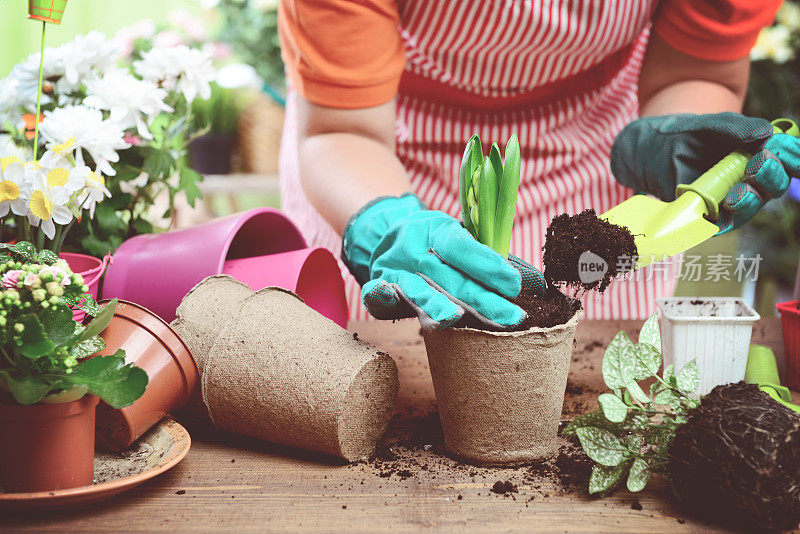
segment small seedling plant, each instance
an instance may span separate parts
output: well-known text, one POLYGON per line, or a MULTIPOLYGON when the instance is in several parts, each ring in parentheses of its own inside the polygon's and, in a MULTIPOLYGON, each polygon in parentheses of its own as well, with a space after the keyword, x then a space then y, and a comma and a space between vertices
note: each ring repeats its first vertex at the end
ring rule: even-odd
POLYGON ((509 252, 520 179, 520 149, 517 135, 513 134, 505 146, 505 162, 501 156, 499 147, 496 142, 491 145, 489 156, 484 156, 479 135, 473 135, 468 142, 461 163, 459 184, 462 221, 465 228, 481 243, 488 246, 507 258, 509 252))
POLYGON ((595 462, 589 482, 589 493, 608 493, 625 480, 629 491, 638 492, 645 488, 652 473, 668 476, 669 450, 678 427, 687 422, 687 413, 698 406, 700 402, 691 394, 699 385, 700 376, 696 360, 692 360, 676 373, 672 365, 667 366, 660 377, 658 372, 662 364, 660 333, 656 313, 645 321, 636 344, 622 330, 613 338, 605 351, 602 363, 602 375, 610 391, 597 397, 601 409, 577 417, 566 426, 562 433, 567 436, 577 436, 587 456, 595 462), (654 379, 646 394, 639 381, 654 379))
POLYGON ((117 303, 116 299, 101 307, 91 297, 81 275, 73 273, 66 262, 48 250, 38 251, 31 243, 22 242, 12 245, 0 243, 0 402, 12 401, 22 405, 67 402, 78 399, 89 393, 97 396, 115 409, 131 404, 142 395, 149 380, 144 370, 125 363, 125 352, 121 349, 112 355, 91 357, 107 346, 100 335, 111 322, 117 303), (94 319, 84 326, 73 319, 73 307, 79 308, 94 319))

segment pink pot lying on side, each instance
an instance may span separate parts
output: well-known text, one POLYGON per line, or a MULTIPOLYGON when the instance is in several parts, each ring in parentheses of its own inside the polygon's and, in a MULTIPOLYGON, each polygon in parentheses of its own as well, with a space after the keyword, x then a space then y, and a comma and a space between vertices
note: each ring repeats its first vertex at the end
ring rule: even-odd
POLYGON ((337 323, 341 328, 346 328, 348 315, 344 285, 337 261, 327 249, 317 247, 302 249, 270 255, 230 260, 225 262, 222 272, 231 276, 257 290, 270 286, 275 286, 290 290, 300 296, 308 306, 337 323))
POLYGON ((119 298, 143 305, 168 322, 174 319, 176 309, 185 294, 201 280, 211 275, 227 273, 242 280, 256 290, 272 284, 294 291, 308 286, 306 297, 318 303, 319 311, 338 323, 342 320, 341 307, 346 308, 343 284, 337 263, 322 258, 323 254, 331 257, 329 252, 306 248, 305 240, 290 220, 278 210, 271 208, 258 208, 214 220, 194 227, 158 234, 140 235, 125 241, 116 251, 105 276, 102 298, 119 298), (325 284, 321 291, 326 297, 317 296, 317 280, 325 284), (265 259, 278 254, 282 256, 276 262, 265 259), (293 251, 298 255, 283 255, 293 251))

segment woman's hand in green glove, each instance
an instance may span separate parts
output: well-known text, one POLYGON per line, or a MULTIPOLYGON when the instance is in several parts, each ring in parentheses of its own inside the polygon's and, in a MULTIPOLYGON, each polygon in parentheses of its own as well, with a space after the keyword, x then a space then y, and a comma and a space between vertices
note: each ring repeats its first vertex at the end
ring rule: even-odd
MULTIPOLYGON (((427 210, 415 195, 378 199, 355 215, 344 231, 343 256, 345 262, 362 285, 362 299, 372 315, 382 320, 418 316, 424 329, 444 328, 454 324, 467 314, 488 327, 505 330, 514 328, 526 318, 525 312, 507 299, 514 298, 520 293, 523 277, 521 271, 492 249, 477 242, 457 220, 442 212, 427 210)), ((531 267, 525 274, 526 287, 534 287, 538 279, 543 291, 545 285, 540 273, 531 267)))
POLYGON ((639 192, 646 192, 666 201, 674 200, 677 185, 691 183, 727 154, 735 150, 753 154, 745 169, 745 180, 731 189, 721 205, 720 234, 739 227, 748 222, 769 199, 782 196, 789 186, 790 178, 800 176, 800 139, 784 134, 774 134, 772 125, 764 119, 746 117, 737 113, 726 112, 714 114, 684 114, 644 117, 630 123, 618 134, 611 151, 611 169, 618 182, 639 192))

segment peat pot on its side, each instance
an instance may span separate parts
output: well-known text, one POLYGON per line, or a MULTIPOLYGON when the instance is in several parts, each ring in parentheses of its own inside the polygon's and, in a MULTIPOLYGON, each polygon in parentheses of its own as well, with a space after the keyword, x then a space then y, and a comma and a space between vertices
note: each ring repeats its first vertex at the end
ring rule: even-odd
POLYGON ((455 456, 471 463, 483 465, 514 465, 539 460, 552 454, 558 447, 557 433, 563 404, 576 327, 583 314, 580 310, 566 323, 548 328, 534 328, 519 332, 494 332, 464 328, 458 328, 423 332, 447 450, 455 456))

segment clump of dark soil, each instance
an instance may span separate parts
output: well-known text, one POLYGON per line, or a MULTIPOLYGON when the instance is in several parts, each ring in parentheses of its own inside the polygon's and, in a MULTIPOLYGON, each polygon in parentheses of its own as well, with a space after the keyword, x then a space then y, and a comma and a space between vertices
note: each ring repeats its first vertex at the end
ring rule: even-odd
POLYGON ((549 286, 564 282, 567 286, 582 288, 586 290, 596 289, 601 292, 605 291, 614 277, 628 269, 621 269, 623 260, 632 266, 632 259, 638 255, 633 235, 624 227, 615 225, 598 218, 594 210, 589 209, 573 216, 564 213, 553 218, 546 232, 543 260, 545 278, 549 286), (588 251, 602 259, 606 265, 606 271, 596 278, 586 271, 582 280, 580 269, 587 268, 586 263, 581 261, 581 255, 588 251))
POLYGON ((533 295, 525 292, 515 299, 514 303, 521 307, 529 315, 517 329, 524 330, 534 327, 548 328, 568 322, 581 307, 581 301, 567 296, 551 285, 544 295, 533 295))
POLYGON ((517 493, 518 489, 517 485, 508 480, 504 481, 499 480, 495 482, 490 491, 497 494, 502 494, 517 493))
POLYGON ((593 461, 588 458, 575 440, 571 440, 561 447, 556 455, 545 461, 529 467, 527 475, 530 481, 540 480, 546 478, 557 481, 562 493, 585 493, 593 466, 593 461))
POLYGON ((741 383, 715 387, 689 415, 687 423, 679 427, 670 450, 669 469, 677 497, 695 511, 712 519, 763 530, 792 529, 800 522, 800 415, 776 402, 756 386, 741 383))

